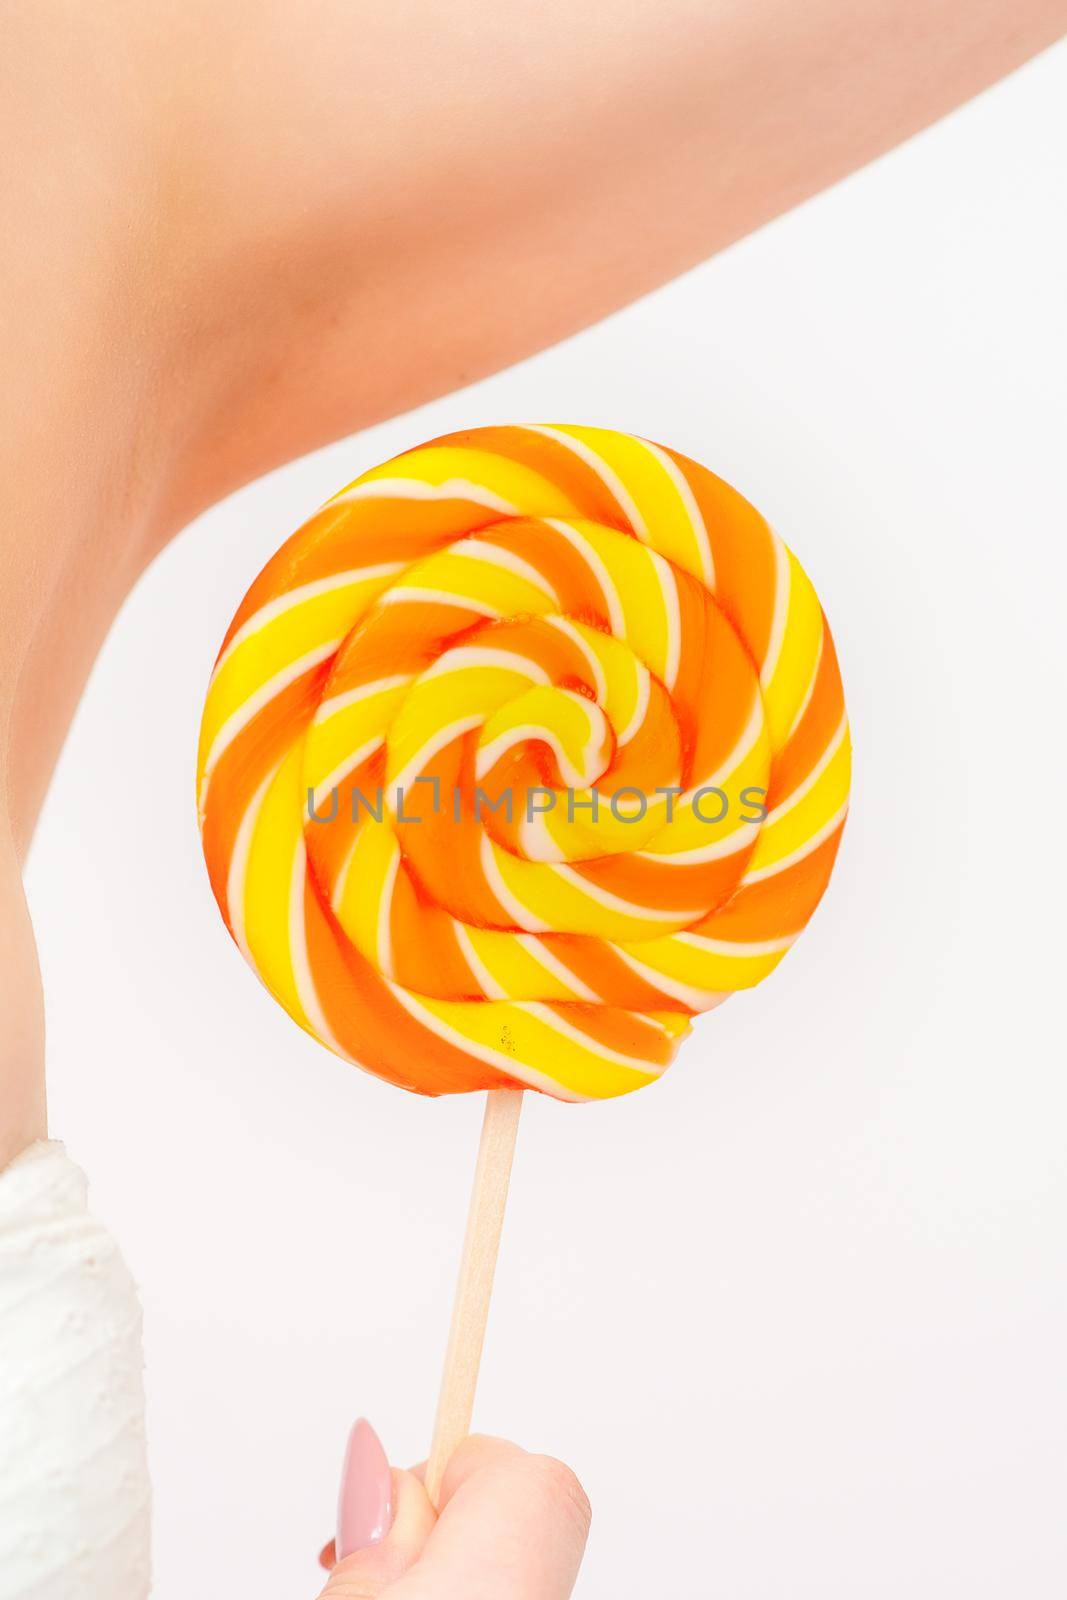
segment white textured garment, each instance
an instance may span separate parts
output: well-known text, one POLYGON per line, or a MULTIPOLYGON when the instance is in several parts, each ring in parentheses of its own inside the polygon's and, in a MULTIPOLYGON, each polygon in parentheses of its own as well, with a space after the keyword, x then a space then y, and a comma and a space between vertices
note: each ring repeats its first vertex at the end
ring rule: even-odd
POLYGON ((110 1234, 86 1211, 86 1177, 55 1141, 30 1147, 0 1174, 0 1600, 143 1600, 149 1590, 150 1497, 145 1450, 141 1311, 134 1283, 110 1234))

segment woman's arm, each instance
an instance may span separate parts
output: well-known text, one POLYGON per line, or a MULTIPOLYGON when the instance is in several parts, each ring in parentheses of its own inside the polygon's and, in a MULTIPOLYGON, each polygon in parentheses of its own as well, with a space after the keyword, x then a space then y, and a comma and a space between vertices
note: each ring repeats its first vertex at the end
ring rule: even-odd
POLYGON ((444 10, 429 0, 281 0, 275 4, 148 0, 26 0, 7 9, 0 58, 0 161, 9 226, 0 249, 0 312, 8 374, 0 404, 0 569, 4 614, 0 643, 0 986, 5 1025, 0 1043, 0 1163, 44 1130, 40 995, 18 870, 54 760, 96 650, 133 579, 155 550, 202 507, 290 456, 472 380, 566 335, 663 281, 909 135, 1058 37, 1067 21, 1067 0, 630 0, 464 0, 444 10))

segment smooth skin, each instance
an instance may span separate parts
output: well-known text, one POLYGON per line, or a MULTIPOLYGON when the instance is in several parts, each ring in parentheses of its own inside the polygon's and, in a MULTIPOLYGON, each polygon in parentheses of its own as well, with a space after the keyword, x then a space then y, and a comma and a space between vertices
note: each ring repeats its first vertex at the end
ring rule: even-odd
POLYGON ((335 1565, 333 1545, 323 1551, 322 1563, 333 1570, 319 1600, 361 1600, 384 1593, 391 1600, 565 1600, 571 1595, 585 1548, 590 1522, 589 1501, 573 1472, 558 1460, 528 1453, 507 1441, 477 1435, 463 1443, 451 1460, 442 1485, 440 1515, 435 1514, 419 1474, 394 1471, 395 1519, 387 1537, 379 1544, 353 1554, 335 1565))
MULTIPOLYGON (((1057 39, 1067 27, 1067 0, 583 0, 372 0, 8 0, 0 17, 0 159, 5 225, 0 243, 0 344, 6 368, 0 403, 0 1167, 45 1132, 43 999, 20 870, 54 763, 96 652, 129 587, 153 555, 201 509, 287 459, 489 373, 567 335, 675 275, 912 134, 1057 39)), ((450 1589, 396 1590, 444 1600, 450 1589)), ((422 1558, 443 1542, 444 1516, 422 1558)), ((490 1589, 495 1600, 534 1591, 490 1589)))

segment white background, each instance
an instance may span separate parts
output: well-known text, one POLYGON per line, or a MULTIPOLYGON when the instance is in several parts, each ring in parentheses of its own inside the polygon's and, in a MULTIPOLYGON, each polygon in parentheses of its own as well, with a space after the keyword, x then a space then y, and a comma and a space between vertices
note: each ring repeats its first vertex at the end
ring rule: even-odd
POLYGON ((1058 1597, 1067 1588, 1067 1449, 1062 872, 1065 471, 1067 54, 1062 47, 903 149, 602 326, 502 375, 290 466, 205 515, 148 572, 113 630, 78 716, 34 850, 29 880, 47 986, 52 1128, 90 1172, 95 1207, 117 1233, 144 1293, 158 1600, 255 1592, 258 1600, 294 1600, 316 1593, 315 1551, 331 1530, 337 1471, 350 1419, 367 1412, 397 1461, 419 1458, 428 1440, 481 1107, 475 1097, 424 1102, 338 1064, 271 1004, 228 941, 208 891, 195 831, 192 772, 202 690, 230 614, 260 564, 321 499, 369 465, 446 428, 509 420, 585 421, 645 433, 704 460, 754 499, 795 547, 821 591, 842 657, 856 746, 854 805, 832 890, 801 944, 765 987, 706 1018, 663 1084, 621 1101, 577 1109, 528 1095, 476 1422, 571 1461, 590 1490, 596 1518, 580 1600, 1058 1597))

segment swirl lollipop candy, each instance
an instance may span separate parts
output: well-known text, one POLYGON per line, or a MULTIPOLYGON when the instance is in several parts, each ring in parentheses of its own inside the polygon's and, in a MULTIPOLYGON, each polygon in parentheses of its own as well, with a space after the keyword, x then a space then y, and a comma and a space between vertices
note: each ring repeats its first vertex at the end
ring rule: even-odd
POLYGON ((800 564, 756 511, 721 479, 675 452, 619 433, 587 427, 490 427, 443 437, 365 473, 300 528, 253 582, 223 641, 205 704, 197 772, 201 829, 211 886, 232 937, 268 989, 303 1028, 344 1058, 423 1095, 492 1090, 448 1367, 477 1365, 520 1088, 574 1101, 617 1096, 653 1082, 670 1063, 694 1016, 762 980, 778 963, 814 910, 831 873, 847 807, 850 749, 837 657, 819 602, 800 564), (480 1277, 481 1317, 463 1321, 473 1277, 480 1277))

